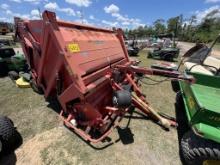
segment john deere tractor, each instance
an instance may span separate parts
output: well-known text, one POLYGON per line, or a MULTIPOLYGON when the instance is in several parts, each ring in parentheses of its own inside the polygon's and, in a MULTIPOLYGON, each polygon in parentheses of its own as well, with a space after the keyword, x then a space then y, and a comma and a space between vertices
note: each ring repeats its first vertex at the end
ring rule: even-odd
POLYGON ((191 84, 181 81, 172 81, 172 86, 174 91, 177 92, 176 103, 176 111, 178 124, 179 126, 180 152, 182 155, 186 164, 193 165, 197 165, 220 164, 220 76, 219 74, 220 60, 209 56, 213 47, 217 41, 218 37, 210 48, 202 44, 198 44, 192 48, 183 56, 186 60, 184 61, 186 68, 186 74, 194 76, 195 80, 195 83, 191 84))
POLYGON ((8 74, 11 76, 17 77, 18 76, 18 72, 23 71, 27 69, 27 66, 26 61, 23 55, 24 54, 16 53, 15 52, 13 48, 9 48, 3 47, 5 48, 0 48, 0 76, 4 76, 8 74))

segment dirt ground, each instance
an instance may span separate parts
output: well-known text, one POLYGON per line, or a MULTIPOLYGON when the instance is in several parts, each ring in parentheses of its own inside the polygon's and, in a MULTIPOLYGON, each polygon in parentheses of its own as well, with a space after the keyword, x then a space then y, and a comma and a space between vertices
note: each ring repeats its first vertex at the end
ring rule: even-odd
MULTIPOLYGON (((194 43, 182 42, 178 42, 178 46, 181 50, 181 54, 185 54, 183 53, 185 52, 195 45, 194 43)), ((213 56, 219 59, 220 57, 220 49, 218 45, 216 45, 212 51, 211 54, 211 56, 213 56)))
MULTIPOLYGON (((89 164, 93 165, 104 164, 122 164, 130 165, 134 164, 153 165, 157 165, 161 164, 166 165, 176 165, 181 164, 179 156, 179 152, 177 132, 175 128, 170 129, 170 131, 166 131, 156 124, 147 118, 142 116, 137 109, 133 114, 131 122, 128 129, 124 128, 128 121, 128 116, 123 120, 119 128, 114 130, 110 137, 111 142, 106 142, 100 143, 94 146, 91 146, 86 143, 75 134, 63 126, 63 125, 59 118, 53 103, 49 103, 45 101, 44 97, 33 92, 32 89, 18 89, 15 85, 9 78, 5 77, 6 78, 0 78, 0 109, 1 115, 7 115, 14 121, 15 125, 23 138, 23 144, 13 153, 0 159, 0 164, 9 165, 17 164, 28 165, 33 164, 46 165, 50 164, 53 165, 61 164, 65 165, 70 164, 89 164)), ((166 81, 157 85, 142 85, 142 90, 146 95, 149 102, 159 111, 175 116, 175 93, 173 92, 169 81, 166 81)), ((147 59, 147 51, 145 50, 139 53, 138 59, 142 61, 141 66, 150 66, 150 64, 155 63, 155 60, 147 59)), ((183 45, 183 51, 188 50, 183 45)), ((160 78, 153 77, 160 80, 165 78, 160 78)))

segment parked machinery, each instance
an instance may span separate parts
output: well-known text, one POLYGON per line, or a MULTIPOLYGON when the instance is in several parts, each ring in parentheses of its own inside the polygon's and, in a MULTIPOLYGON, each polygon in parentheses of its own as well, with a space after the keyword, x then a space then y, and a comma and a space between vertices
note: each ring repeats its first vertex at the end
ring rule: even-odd
POLYGON ((220 37, 218 37, 210 48, 203 44, 198 44, 189 50, 183 57, 182 61, 186 67, 186 74, 191 75, 196 78, 196 82, 192 84, 176 81, 172 81, 173 90, 178 93, 176 99, 177 105, 177 119, 179 126, 179 132, 180 146, 181 152, 187 164, 193 165, 212 164, 220 164, 220 128, 219 130, 220 122, 220 101, 219 103, 220 95, 220 75, 219 77, 220 69, 220 60, 213 57, 208 57, 211 53, 213 47, 220 37))
POLYGON ((17 52, 15 52, 13 48, 7 47, 3 47, 1 48, 0 49, 0 76, 4 76, 8 74, 9 72, 13 74, 14 75, 16 74, 18 77, 18 72, 27 70, 26 60, 25 59, 23 55, 17 52))
POLYGON ((177 48, 174 36, 173 34, 169 34, 165 35, 158 35, 159 38, 163 38, 160 43, 155 43, 152 45, 156 47, 153 47, 153 50, 149 51, 147 57, 150 58, 160 59, 168 61, 172 61, 177 58, 178 58, 180 50, 181 49, 177 48), (173 39, 173 41, 170 40, 173 39))
POLYGON ((7 23, 3 22, 0 22, 0 34, 5 35, 10 32, 10 30, 7 23))
POLYGON ((141 74, 160 75, 176 79, 185 80, 189 82, 194 80, 191 76, 187 76, 175 71, 167 71, 143 68, 138 67, 136 61, 130 61, 124 42, 122 30, 108 30, 80 24, 67 22, 56 20, 56 16, 54 12, 45 11, 42 16, 42 20, 22 20, 15 17, 16 35, 20 41, 28 63, 31 69, 32 78, 31 82, 36 91, 38 90, 44 93, 45 98, 56 96, 62 108, 60 115, 65 125, 73 130, 87 141, 95 143, 103 140, 122 119, 132 105, 137 108, 145 114, 152 117, 156 121, 160 122, 164 127, 168 128, 176 123, 161 116, 150 106, 141 90, 138 81, 137 73, 141 74))

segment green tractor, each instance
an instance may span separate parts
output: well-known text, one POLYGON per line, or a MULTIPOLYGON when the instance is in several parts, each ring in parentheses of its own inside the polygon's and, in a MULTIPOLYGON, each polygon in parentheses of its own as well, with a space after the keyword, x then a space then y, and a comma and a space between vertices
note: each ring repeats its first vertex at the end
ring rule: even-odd
POLYGON ((180 144, 180 154, 182 155, 184 163, 191 165, 197 165, 220 164, 220 75, 220 68, 220 60, 217 59, 213 60, 215 58, 209 56, 213 47, 217 41, 218 37, 210 48, 202 44, 199 44, 192 48, 183 56, 185 60, 184 64, 186 67, 186 74, 194 76, 196 82, 192 84, 182 81, 172 81, 172 86, 174 91, 177 92, 176 99, 176 116, 178 124, 178 132, 180 144), (211 58, 214 62, 210 62, 211 58))
POLYGON ((5 75, 9 74, 9 76, 18 77, 18 72, 27 70, 28 67, 27 66, 26 61, 23 55, 24 54, 16 53, 15 52, 13 48, 0 48, 0 76, 7 76, 5 75))

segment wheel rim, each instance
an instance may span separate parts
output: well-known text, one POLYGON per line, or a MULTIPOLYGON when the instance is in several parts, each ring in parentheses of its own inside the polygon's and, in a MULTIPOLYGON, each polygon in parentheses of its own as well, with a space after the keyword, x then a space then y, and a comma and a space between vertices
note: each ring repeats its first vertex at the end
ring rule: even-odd
POLYGON ((203 165, 219 165, 220 164, 220 160, 205 160, 203 163, 203 165))

